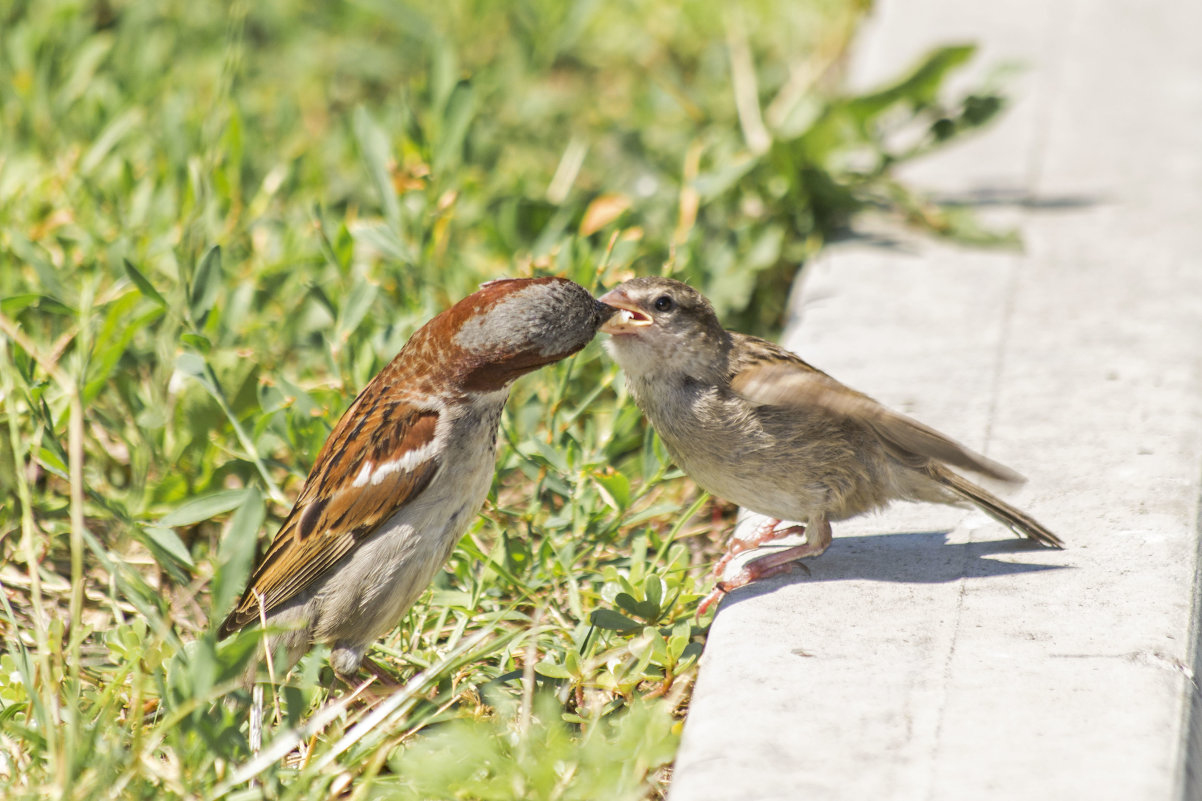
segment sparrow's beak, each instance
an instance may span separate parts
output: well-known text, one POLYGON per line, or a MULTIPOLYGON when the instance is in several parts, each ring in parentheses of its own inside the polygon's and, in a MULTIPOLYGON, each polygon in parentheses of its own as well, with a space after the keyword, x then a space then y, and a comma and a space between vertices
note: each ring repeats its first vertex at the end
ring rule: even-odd
POLYGON ((594 299, 596 314, 598 325, 612 318, 619 310, 598 300, 594 299))
POLYGON ((611 318, 600 327, 599 331, 613 335, 629 334, 634 333, 640 328, 652 325, 652 320, 646 313, 642 312, 632 300, 620 289, 616 289, 602 296, 599 301, 618 310, 611 318))

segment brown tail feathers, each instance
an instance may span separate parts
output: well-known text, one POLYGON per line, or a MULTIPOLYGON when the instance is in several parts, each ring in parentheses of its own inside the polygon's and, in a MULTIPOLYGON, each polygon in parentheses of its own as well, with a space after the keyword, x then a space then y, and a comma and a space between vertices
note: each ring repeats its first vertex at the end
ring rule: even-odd
POLYGON ((1064 547, 1063 541, 1031 516, 1000 499, 982 487, 955 473, 940 466, 934 466, 930 473, 933 479, 957 495, 975 505, 995 519, 1005 525, 1017 534, 1034 540, 1042 545, 1059 549, 1064 547))

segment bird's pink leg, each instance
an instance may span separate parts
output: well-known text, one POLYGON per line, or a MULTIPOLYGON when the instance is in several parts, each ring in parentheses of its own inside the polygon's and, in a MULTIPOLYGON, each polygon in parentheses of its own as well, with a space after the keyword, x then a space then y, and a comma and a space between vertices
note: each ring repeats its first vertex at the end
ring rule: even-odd
MULTIPOLYGON (((795 533, 795 529, 801 528, 806 534, 806 543, 757 558, 749 562, 730 580, 720 579, 713 590, 699 606, 697 616, 703 615, 708 607, 732 590, 758 580, 791 570, 796 565, 808 572, 809 568, 799 559, 820 555, 829 547, 831 540, 831 525, 824 517, 811 521, 808 527, 797 526, 784 529, 781 533, 765 538, 762 542, 795 533)), ((735 554, 730 553, 726 560, 735 554)))
POLYGON ((788 536, 801 535, 805 532, 805 525, 796 525, 777 530, 780 520, 774 518, 763 521, 748 538, 731 538, 723 555, 715 564, 712 573, 720 582, 727 565, 735 555, 753 549, 767 542, 788 536))

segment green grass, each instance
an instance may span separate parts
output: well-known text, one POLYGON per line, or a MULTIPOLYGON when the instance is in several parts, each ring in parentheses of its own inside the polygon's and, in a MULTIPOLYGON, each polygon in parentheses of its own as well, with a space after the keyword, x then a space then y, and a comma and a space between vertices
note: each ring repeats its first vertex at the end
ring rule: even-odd
POLYGON ((864 7, 848 0, 756 0, 730 12, 700 0, 390 2, 17 0, 0 10, 0 486, 0 795, 6 798, 351 798, 642 799, 663 794, 706 628, 693 617, 731 517, 676 472, 597 346, 517 383, 507 409, 491 500, 427 595, 372 654, 407 687, 374 710, 331 688, 321 648, 305 658, 269 705, 264 751, 252 755, 246 727, 247 697, 234 683, 257 632, 217 645, 210 631, 240 592, 257 548, 273 534, 331 426, 355 394, 422 322, 491 277, 559 273, 598 290, 631 275, 671 271, 704 289, 732 327, 771 334, 796 269, 863 208, 898 216, 946 236, 989 238, 891 178, 891 169, 986 123, 1002 105, 989 88, 949 97, 943 83, 973 52, 953 46, 899 69, 896 83, 860 96, 842 93, 836 79, 864 7))

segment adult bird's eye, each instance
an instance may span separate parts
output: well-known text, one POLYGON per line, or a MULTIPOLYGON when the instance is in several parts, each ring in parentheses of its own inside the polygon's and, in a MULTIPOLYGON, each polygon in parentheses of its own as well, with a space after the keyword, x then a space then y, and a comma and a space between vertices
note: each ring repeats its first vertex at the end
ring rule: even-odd
POLYGON ((671 310, 674 305, 673 301, 670 297, 665 295, 666 296, 661 296, 654 301, 654 308, 658 311, 665 312, 671 310))

